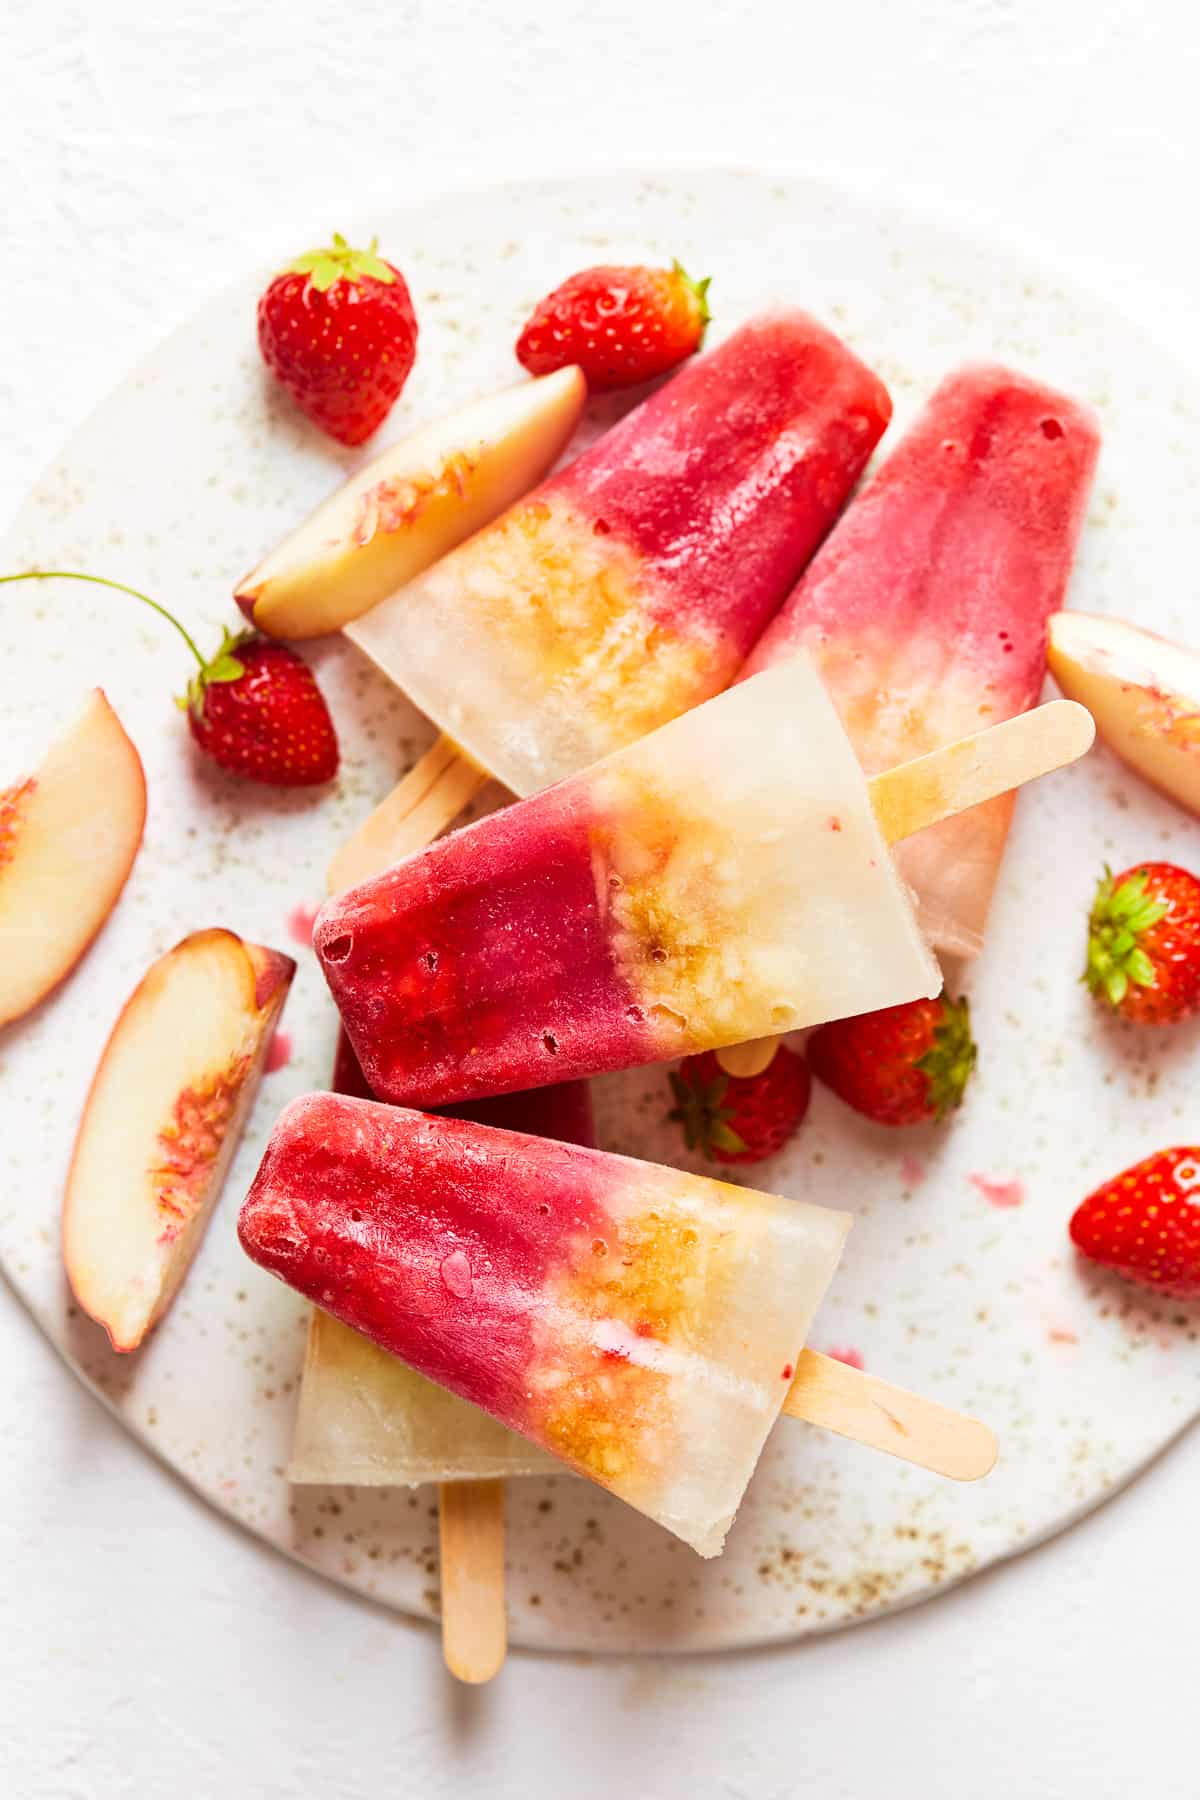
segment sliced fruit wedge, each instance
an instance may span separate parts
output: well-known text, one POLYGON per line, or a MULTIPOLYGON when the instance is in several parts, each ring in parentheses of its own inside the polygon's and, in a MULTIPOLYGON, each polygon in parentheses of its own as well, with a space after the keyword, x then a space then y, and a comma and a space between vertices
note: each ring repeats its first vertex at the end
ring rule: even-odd
POLYGON ((53 746, 34 774, 0 790, 0 1026, 26 1014, 72 970, 102 926, 124 886, 142 839, 146 810, 146 784, 139 754, 101 690, 94 690, 76 721, 53 746))
POLYGON ((361 615, 493 519, 538 481, 564 448, 579 419, 587 393, 580 369, 570 367, 485 397, 388 448, 357 473, 238 585, 234 597, 257 628, 276 637, 303 638, 331 632, 361 615))
POLYGON ((1064 694, 1084 704, 1093 716, 1099 737, 1132 768, 1193 813, 1200 814, 1200 650, 1186 648, 1145 629, 1117 619, 1066 610, 1051 617, 1048 654, 1049 667, 1064 694))
POLYGON ((273 1034, 296 969, 292 958, 244 941, 230 931, 212 928, 189 936, 151 966, 120 1014, 97 1069, 80 1124, 67 1183, 63 1221, 64 1256, 68 1278, 79 1305, 105 1328, 116 1350, 134 1350, 169 1306, 199 1246, 256 1092, 273 1034))

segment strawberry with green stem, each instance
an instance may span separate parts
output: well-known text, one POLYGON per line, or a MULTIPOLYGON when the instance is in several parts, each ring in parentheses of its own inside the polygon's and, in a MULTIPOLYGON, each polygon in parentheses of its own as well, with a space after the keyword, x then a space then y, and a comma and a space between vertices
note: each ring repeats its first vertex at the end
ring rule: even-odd
POLYGON ((1200 1009, 1200 880, 1179 866, 1163 862, 1146 862, 1114 876, 1108 865, 1097 888, 1090 916, 1087 957, 1083 979, 1094 996, 1127 1019, 1146 1024, 1175 1023, 1200 1009))
POLYGON ((409 289, 399 270, 379 256, 377 238, 364 250, 354 248, 338 233, 330 246, 304 253, 270 283, 257 304, 257 328, 260 351, 269 369, 313 422, 341 443, 356 447, 378 429, 403 389, 415 360, 418 328, 409 289))
POLYGON ((522 331, 516 347, 517 360, 532 374, 543 375, 573 363, 580 365, 593 392, 638 385, 673 368, 700 347, 710 316, 707 300, 708 280, 694 281, 676 260, 669 268, 605 265, 587 269, 570 277, 538 304, 522 331))
POLYGON ((942 997, 918 1000, 822 1025, 807 1043, 811 1071, 853 1109, 880 1124, 901 1126, 940 1120, 960 1105, 978 1055, 971 1032, 968 1001, 942 997))
POLYGON ((0 576, 0 584, 29 580, 69 579, 83 581, 132 596, 167 620, 181 636, 199 665, 178 705, 187 711, 190 733, 200 749, 229 773, 272 786, 307 786, 327 783, 337 772, 339 757, 337 738, 328 709, 309 667, 295 652, 252 631, 226 632, 214 657, 206 659, 183 624, 156 600, 129 585, 104 577, 71 571, 47 570, 0 576))
POLYGON ((802 1057, 780 1044, 765 1069, 751 1077, 732 1076, 723 1070, 714 1053, 707 1052, 685 1059, 678 1072, 669 1077, 676 1104, 668 1118, 681 1124, 687 1148, 701 1151, 713 1161, 724 1164, 757 1163, 782 1148, 802 1122, 810 1104, 811 1084, 808 1069, 802 1057))

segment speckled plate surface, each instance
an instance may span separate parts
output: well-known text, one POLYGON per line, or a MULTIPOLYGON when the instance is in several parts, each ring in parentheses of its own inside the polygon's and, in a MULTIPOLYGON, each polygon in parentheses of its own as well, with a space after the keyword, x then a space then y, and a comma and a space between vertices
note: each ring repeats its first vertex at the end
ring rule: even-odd
MULTIPOLYGON (((1105 1498, 1200 1411, 1200 1314, 1151 1303, 1076 1266, 1064 1233, 1071 1205, 1091 1184, 1153 1148, 1196 1136, 1200 1027, 1143 1036, 1100 1022, 1077 983, 1083 913, 1097 865, 1152 854, 1197 863, 1200 829, 1100 751, 1022 799, 986 955, 968 975, 982 1062, 966 1108, 950 1130, 890 1135, 858 1121, 822 1090, 794 1147, 762 1172, 763 1186, 852 1207, 859 1216, 842 1271, 813 1332, 817 1347, 856 1350, 869 1368, 987 1417, 1002 1438, 1002 1464, 985 1484, 960 1489, 788 1421, 776 1430, 723 1558, 708 1564, 585 1482, 529 1479, 510 1489, 510 1612, 516 1642, 557 1649, 693 1649, 787 1639, 919 1598, 1051 1532, 1105 1498)), ((145 1444, 229 1516, 343 1584, 417 1615, 437 1610, 433 1493, 288 1488, 283 1472, 304 1334, 303 1306, 240 1256, 233 1220, 279 1106, 328 1077, 334 1022, 317 968, 300 942, 331 851, 432 737, 430 727, 347 646, 330 640, 313 649, 346 752, 337 792, 316 798, 242 788, 195 760, 169 699, 186 677, 180 644, 134 602, 71 583, 0 589, 4 647, 23 651, 6 684, 2 779, 24 768, 99 681, 142 750, 151 791, 147 836, 124 898, 82 967, 55 997, 0 1038, 0 1257, 14 1287, 61 1353, 145 1444), (142 1353, 121 1360, 71 1305, 58 1258, 57 1212, 71 1138, 91 1072, 118 1008, 148 962, 189 930, 217 923, 295 953, 302 963, 283 1024, 290 1061, 268 1077, 213 1226, 179 1302, 142 1353)), ((514 376, 509 347, 533 299, 575 266, 602 258, 678 257, 713 281, 718 334, 773 297, 798 300, 842 331, 890 383, 898 413, 886 446, 949 365, 980 354, 1007 359, 1083 395, 1101 410, 1107 441, 1073 599, 1200 640, 1193 572, 1200 558, 1196 388, 1127 324, 1036 271, 870 202, 805 182, 717 172, 565 181, 462 196, 368 223, 409 276, 422 323, 419 363, 385 438, 514 376)), ((258 270, 176 334, 93 416, 38 485, 3 544, 2 567, 70 566, 123 578, 163 598, 205 639, 231 617, 230 584, 358 461, 299 422, 265 382, 253 342, 253 300, 270 270, 258 270)), ((660 1070, 597 1083, 602 1143, 637 1155, 680 1160, 660 1070)), ((592 430, 621 407, 594 408, 592 430)))

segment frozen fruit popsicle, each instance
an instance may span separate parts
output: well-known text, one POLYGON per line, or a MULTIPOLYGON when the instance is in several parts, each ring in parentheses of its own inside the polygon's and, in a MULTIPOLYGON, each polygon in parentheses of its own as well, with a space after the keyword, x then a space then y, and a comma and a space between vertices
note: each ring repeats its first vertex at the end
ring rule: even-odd
MULTIPOLYGON (((1034 705, 1043 686, 1048 618, 1063 603, 1098 453, 1098 426, 1087 408, 1035 381, 997 366, 966 367, 943 382, 903 439, 850 506, 749 658, 746 673, 756 673, 803 649, 814 660, 868 774, 893 766, 1034 705)), ((933 942, 957 954, 978 951, 1013 810, 1011 794, 937 825, 901 847, 898 866, 918 897, 920 924, 933 942)))
POLYGON ((836 338, 804 313, 787 308, 756 318, 686 367, 568 467, 346 630, 348 634, 482 768, 520 795, 535 792, 643 735, 725 687, 836 517, 891 415, 884 385, 836 338))
MULTIPOLYGON (((328 1313, 316 1309, 310 1327, 288 1474, 296 1484, 412 1485, 514 1476, 547 1471, 555 1466, 545 1453, 454 1393, 431 1382, 328 1313)), ((478 1122, 578 1144, 594 1143, 590 1097, 586 1084, 577 1082, 478 1102, 473 1112, 478 1122)), ((343 1033, 334 1072, 334 1091, 370 1099, 370 1092, 343 1033)))
POLYGON ((836 713, 806 658, 799 657, 714 699, 558 786, 486 818, 326 904, 315 922, 313 942, 370 1086, 382 1100, 435 1106, 674 1057, 938 993, 942 978, 920 935, 873 810, 866 782, 836 713))
POLYGON ((643 1511, 707 1556, 718 1554, 770 1428, 785 1402, 809 1324, 837 1265, 851 1218, 838 1212, 587 1149, 333 1095, 311 1095, 291 1103, 280 1118, 242 1212, 238 1233, 247 1254, 335 1316, 643 1511))

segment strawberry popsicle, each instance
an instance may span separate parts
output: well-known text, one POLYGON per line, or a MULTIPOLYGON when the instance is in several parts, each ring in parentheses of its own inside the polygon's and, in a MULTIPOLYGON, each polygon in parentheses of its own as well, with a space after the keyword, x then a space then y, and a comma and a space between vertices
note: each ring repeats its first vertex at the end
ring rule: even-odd
MULTIPOLYGON (((1084 406, 1030 379, 995 366, 967 367, 944 380, 906 435, 845 513, 745 665, 750 675, 802 650, 811 657, 833 698, 865 770, 870 775, 1032 707, 1043 688, 1048 617, 1063 604, 1099 449, 1097 422, 1084 406)), ((917 896, 920 924, 931 941, 954 953, 974 953, 980 945, 1012 813, 1013 795, 1006 795, 926 830, 897 850, 898 866, 917 896)))
POLYGON ((313 943, 371 1088, 382 1100, 436 1106, 675 1057, 938 993, 942 977, 923 942, 874 813, 868 787, 838 717, 807 659, 798 657, 718 697, 565 782, 454 833, 429 849, 325 904, 314 926, 313 943))
POLYGON ((293 1101, 280 1117, 241 1215, 238 1235, 252 1259, 407 1363, 643 1511, 706 1556, 717 1555, 770 1429, 784 1403, 809 1325, 837 1265, 851 1218, 842 1213, 591 1150, 340 1096, 315 1094, 293 1101))
POLYGON ((802 312, 787 308, 753 319, 713 351, 693 361, 559 474, 345 630, 477 764, 521 796, 538 791, 652 730, 726 687, 836 517, 891 416, 885 387, 838 339, 802 312))
MULTIPOLYGON (((288 1472, 290 1481, 300 1484, 402 1485, 506 1477, 553 1471, 555 1463, 537 1447, 454 1393, 432 1382, 320 1308, 312 1314, 288 1472)), ((482 1101, 472 1110, 480 1123, 580 1144, 594 1143, 590 1095, 585 1083, 576 1082, 482 1101)), ((372 1097, 343 1032, 340 1036, 333 1088, 341 1094, 372 1097)))

